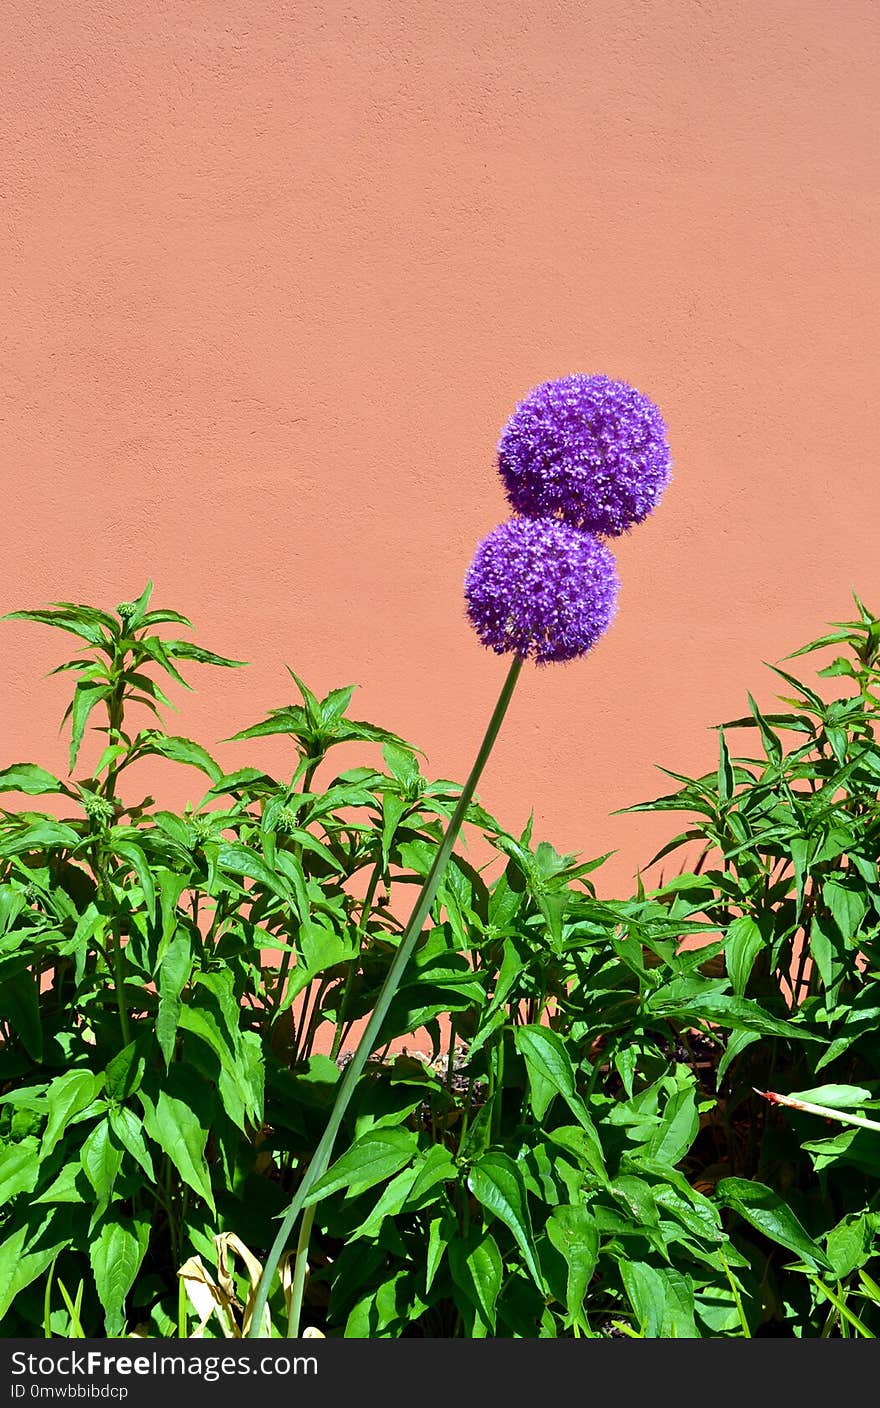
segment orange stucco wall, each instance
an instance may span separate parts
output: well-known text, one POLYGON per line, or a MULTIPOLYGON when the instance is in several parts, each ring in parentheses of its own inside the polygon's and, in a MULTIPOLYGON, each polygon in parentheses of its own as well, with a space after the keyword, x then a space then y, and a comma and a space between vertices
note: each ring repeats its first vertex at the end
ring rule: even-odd
MULTIPOLYGON (((4 516, 0 611, 66 597, 113 605, 156 578, 156 601, 190 613, 203 643, 254 663, 217 681, 203 669, 175 727, 209 744, 291 697, 284 661, 320 689, 360 681, 359 711, 423 745, 435 775, 464 776, 505 667, 479 647, 463 616, 461 580, 477 539, 507 514, 492 460, 499 431, 517 399, 536 382, 573 371, 605 371, 633 382, 660 404, 669 425, 676 477, 655 517, 619 545, 622 595, 617 623, 588 660, 524 677, 481 795, 511 825, 535 809, 537 834, 588 854, 618 847, 606 885, 622 889, 658 834, 657 822, 608 813, 664 788, 655 761, 686 771, 712 762, 712 722, 742 712, 746 688, 769 700, 773 685, 762 667, 848 610, 850 586, 878 603, 878 76, 880 15, 871 0, 581 0, 323 4, 232 0, 6 0, 0 20, 3 124, 0 386, 4 516)), ((1 625, 2 758, 64 766, 56 731, 66 685, 37 678, 63 657, 64 639, 31 625, 1 625)), ((246 756, 280 766, 283 746, 269 741, 246 756)), ((154 770, 142 790, 164 788, 172 774, 154 770)))

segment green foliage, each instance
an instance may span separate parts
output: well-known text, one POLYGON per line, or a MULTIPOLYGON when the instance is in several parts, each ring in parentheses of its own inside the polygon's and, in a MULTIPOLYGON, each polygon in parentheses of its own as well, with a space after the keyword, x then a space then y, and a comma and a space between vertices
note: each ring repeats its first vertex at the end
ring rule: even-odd
MULTIPOLYGON (((468 847, 456 852, 344 1123, 335 1160, 307 1199, 314 1219, 303 1318, 329 1336, 604 1337, 875 1336, 880 1330, 880 1142, 870 1119, 880 1105, 876 1028, 880 1014, 877 690, 880 623, 857 601, 858 618, 804 649, 839 651, 820 677, 845 681, 846 697, 829 700, 784 670, 786 713, 751 712, 719 729, 719 766, 642 808, 687 813, 687 826, 656 859, 682 851, 682 872, 624 901, 598 898, 586 863, 470 807, 468 847), (836 1124, 757 1094, 769 1088, 862 1122, 836 1124), (748 730, 758 756, 739 757, 731 742, 748 730)), ((404 931, 400 919, 429 868, 460 788, 424 777, 416 750, 392 733, 348 716, 353 689, 317 696, 294 674, 298 698, 235 736, 290 739, 290 776, 277 779, 252 766, 231 772, 195 741, 163 730, 161 677, 183 686, 182 668, 238 664, 155 628, 192 628, 179 612, 150 610, 150 590, 111 613, 69 603, 17 615, 76 635, 82 654, 58 668, 72 675, 70 779, 21 762, 0 771, 0 792, 51 799, 52 812, 0 811, 0 1334, 177 1335, 188 1319, 176 1272, 218 1263, 218 1246, 266 1250, 323 1132, 352 1035, 372 1010, 404 931), (181 812, 160 807, 137 786, 137 762, 153 755, 183 768, 204 793, 181 812), (333 773, 338 742, 363 746, 363 765, 333 773)), ((290 1306, 289 1282, 273 1289, 268 1324, 282 1334, 290 1306)), ((246 1303, 254 1269, 238 1284, 217 1272, 230 1302, 246 1303)), ((203 1333, 224 1333, 216 1315, 203 1333)))

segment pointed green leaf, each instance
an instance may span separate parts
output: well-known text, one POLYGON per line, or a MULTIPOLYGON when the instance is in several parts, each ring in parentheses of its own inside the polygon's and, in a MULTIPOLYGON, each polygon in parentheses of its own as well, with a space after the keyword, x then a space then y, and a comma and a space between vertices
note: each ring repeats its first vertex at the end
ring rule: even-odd
POLYGON ((106 1117, 93 1128, 81 1147, 81 1164, 97 1196, 98 1210, 103 1211, 109 1203, 122 1161, 122 1151, 113 1139, 109 1121, 106 1117))
MULTIPOLYGON (((112 834, 114 849, 118 857, 128 861, 135 873, 140 884, 143 895, 145 908, 150 918, 155 916, 155 891, 153 879, 147 858, 137 841, 122 841, 118 839, 119 832, 115 830, 112 834)), ((125 828, 125 834, 136 833, 136 828, 125 828)))
POLYGON ((504 1267, 500 1251, 490 1232, 482 1235, 472 1233, 466 1241, 454 1236, 448 1248, 450 1267, 454 1280, 474 1304, 493 1333, 496 1326, 495 1306, 502 1284, 504 1267))
POLYGON ((0 1205, 6 1207, 17 1194, 22 1192, 29 1193, 33 1192, 40 1172, 39 1145, 37 1139, 32 1136, 27 1136, 19 1142, 0 1147, 0 1205))
POLYGON ((716 1194, 721 1202, 732 1209, 771 1240, 791 1251, 816 1269, 829 1270, 830 1265, 823 1251, 809 1236, 787 1203, 773 1190, 760 1182, 734 1177, 722 1179, 717 1185, 716 1194))
POLYGON ((221 870, 234 876, 251 879, 284 900, 289 899, 289 893, 283 882, 269 867, 260 855, 242 844, 235 842, 220 842, 217 852, 217 864, 221 870))
POLYGON ((30 795, 58 794, 73 795, 70 791, 60 780, 36 765, 25 763, 16 763, 0 772, 0 791, 15 791, 30 795))
POLYGON ((204 663, 227 668, 237 668, 244 667, 247 662, 232 659, 218 655, 201 647, 182 640, 164 640, 165 651, 173 658, 190 660, 200 663, 204 663))
POLYGON ((160 965, 158 987, 160 999, 156 1023, 156 1036, 167 1066, 171 1063, 180 1014, 180 996, 189 977, 192 965, 191 939, 187 930, 179 929, 166 951, 160 965))
POLYGON ((40 1157, 43 1161, 54 1149, 70 1122, 91 1104, 98 1092, 101 1084, 92 1072, 75 1068, 55 1078, 48 1087, 47 1096, 49 1114, 46 1128, 43 1135, 40 1157))
POLYGON ((559 1034, 541 1025, 535 1024, 517 1027, 514 1032, 516 1047, 525 1060, 536 1117, 541 1120, 554 1094, 560 1094, 576 1119, 586 1132, 594 1160, 596 1174, 604 1176, 604 1158, 598 1133, 576 1088, 574 1073, 569 1054, 559 1034))
POLYGON ((694 1339, 701 1338, 694 1322, 694 1304, 693 1283, 678 1272, 669 1267, 656 1268, 646 1263, 623 1260, 620 1266, 623 1282, 637 1319, 638 1325, 645 1338, 659 1338, 694 1339))
POLYGON ((7 614, 0 619, 7 620, 20 620, 49 625, 75 635, 93 645, 107 647, 107 638, 100 626, 86 616, 86 608, 73 607, 69 609, 55 610, 15 611, 7 614))
POLYGON ((734 775, 729 752, 722 728, 719 732, 719 745, 720 757, 717 775, 717 786, 719 799, 723 802, 727 802, 732 798, 734 790, 734 775))
POLYGON ((749 916, 743 916, 736 919, 730 924, 725 933, 725 955, 727 970, 731 978, 735 995, 742 996, 747 986, 751 972, 758 954, 764 946, 763 936, 756 922, 749 916))
POLYGON ((142 1122, 130 1108, 124 1107, 111 1108, 108 1113, 109 1122, 114 1136, 121 1146, 131 1155, 144 1171, 151 1182, 155 1181, 155 1176, 151 1157, 142 1133, 142 1122))
POLYGON ((71 714, 72 726, 69 760, 71 774, 75 766, 87 721, 93 709, 103 700, 109 698, 111 691, 107 685, 84 682, 79 682, 75 689, 71 714))
POLYGON ((151 1227, 147 1220, 112 1216, 105 1220, 90 1244, 89 1253, 98 1294, 106 1315, 105 1332, 108 1337, 118 1337, 124 1335, 125 1325, 124 1305, 147 1251, 151 1227))
POLYGON ((508 1227, 521 1250, 528 1271, 541 1291, 545 1289, 536 1252, 527 1203, 527 1198, 521 1174, 515 1163, 505 1154, 489 1151, 471 1168, 468 1178, 468 1187, 478 1202, 508 1227))
POLYGON ((855 937, 867 912, 868 902, 863 890, 828 879, 823 887, 822 894, 845 941, 849 942, 855 937))
POLYGON ((70 1217, 64 1215, 66 1211, 53 1208, 39 1222, 33 1218, 8 1229, 4 1227, 4 1237, 0 1244, 0 1321, 3 1320, 19 1293, 40 1276, 52 1263, 60 1250, 69 1244, 71 1239, 70 1217))
POLYGON ((153 754, 164 757, 172 761, 190 765, 197 768, 208 776, 216 783, 223 776, 223 770, 205 749, 188 738, 174 735, 167 735, 151 730, 145 738, 142 734, 141 751, 145 754, 153 754))
POLYGON ((585 1207, 572 1205, 554 1207, 546 1223, 546 1232, 551 1243, 566 1261, 567 1271, 566 1309, 573 1321, 580 1321, 583 1314, 583 1303, 598 1260, 599 1240, 598 1228, 595 1218, 585 1207))
POLYGON ((399 1172, 416 1155, 418 1144, 417 1134, 409 1130, 380 1128, 369 1132, 355 1142, 327 1171, 315 1184, 304 1205, 309 1206, 344 1187, 352 1198, 399 1172))
POLYGON ((144 1108, 144 1127, 149 1135, 169 1157, 183 1180, 208 1203, 212 1212, 216 1212, 209 1174, 204 1152, 209 1131, 203 1127, 197 1115, 185 1101, 172 1096, 166 1090, 161 1090, 154 1105, 142 1089, 137 1095, 144 1108))

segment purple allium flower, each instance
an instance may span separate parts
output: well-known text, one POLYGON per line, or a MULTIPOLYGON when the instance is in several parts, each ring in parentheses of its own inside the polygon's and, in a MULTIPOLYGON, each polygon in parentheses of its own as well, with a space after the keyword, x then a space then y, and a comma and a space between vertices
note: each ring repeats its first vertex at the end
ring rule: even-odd
POLYGON ((655 508, 670 477, 671 462, 664 422, 657 407, 633 387, 605 376, 577 374, 538 385, 519 403, 504 430, 498 447, 499 466, 509 500, 515 511, 531 517, 558 516, 575 527, 614 537, 641 521, 655 508))
POLYGON ((553 518, 515 518, 499 525, 479 544, 465 580, 468 616, 484 645, 499 653, 513 652, 541 663, 570 660, 587 652, 608 627, 615 612, 618 582, 612 553, 594 537, 553 518))

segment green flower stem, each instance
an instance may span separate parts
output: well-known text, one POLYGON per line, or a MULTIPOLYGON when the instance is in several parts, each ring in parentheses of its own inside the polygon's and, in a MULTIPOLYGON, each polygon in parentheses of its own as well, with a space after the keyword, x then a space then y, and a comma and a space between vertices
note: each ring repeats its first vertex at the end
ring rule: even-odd
POLYGON ((330 1118, 300 1185, 284 1216, 280 1229, 266 1261, 255 1299, 249 1337, 258 1337, 270 1286, 294 1225, 310 1193, 329 1165, 336 1137, 359 1079, 376 1044, 388 1011, 428 916, 448 861, 464 821, 478 783, 497 738, 522 667, 522 658, 515 657, 504 683, 481 746, 428 874, 421 888, 415 907, 376 1002, 373 1012, 351 1060, 345 1068, 330 1118))
POLYGON ((315 1204, 305 1210, 301 1219, 291 1291, 291 1301, 288 1321, 287 1338, 299 1338, 303 1295, 308 1267, 308 1252, 312 1228, 315 1217, 317 1205, 315 1204))

